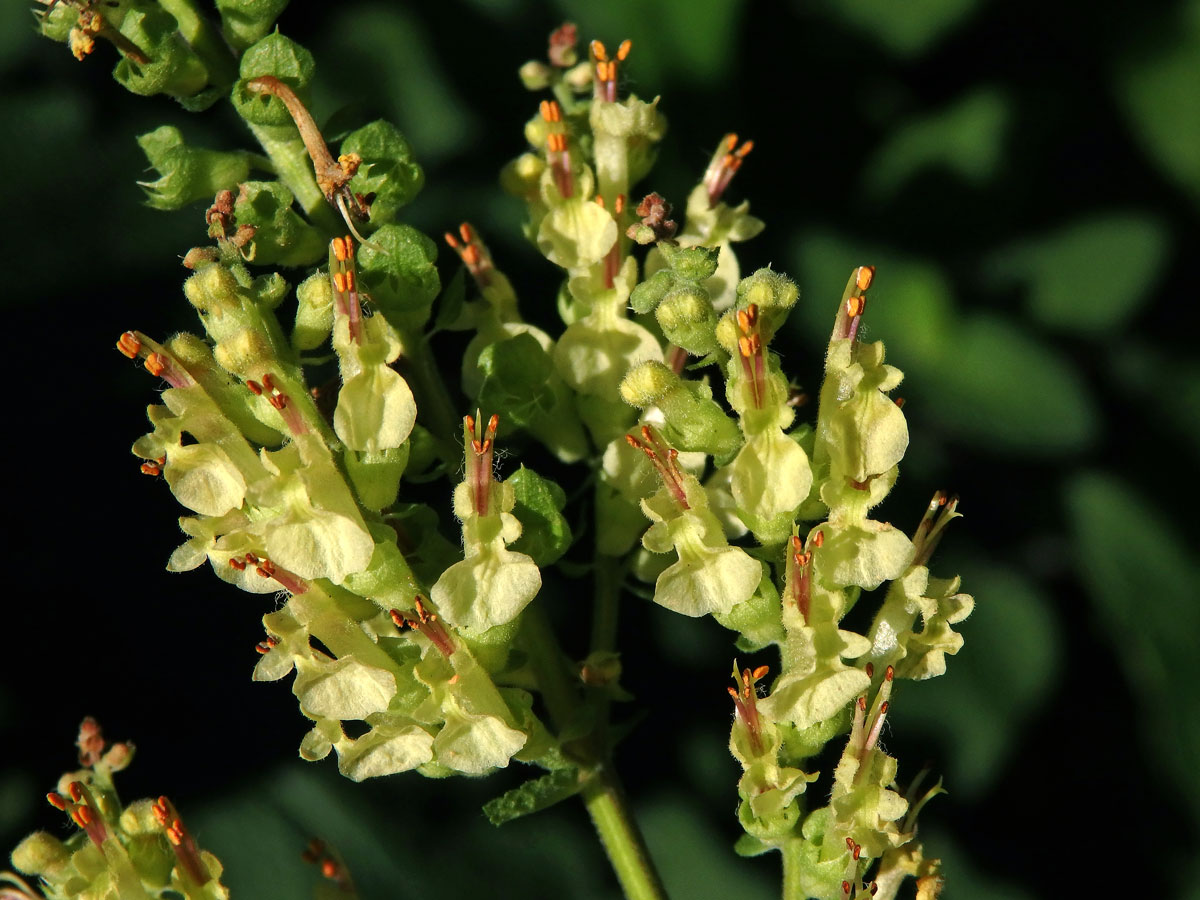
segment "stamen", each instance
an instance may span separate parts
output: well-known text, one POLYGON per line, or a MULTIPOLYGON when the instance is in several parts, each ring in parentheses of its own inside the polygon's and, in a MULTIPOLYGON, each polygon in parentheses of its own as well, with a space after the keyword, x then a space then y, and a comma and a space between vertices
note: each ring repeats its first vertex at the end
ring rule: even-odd
POLYGON ((759 327, 758 308, 756 304, 751 303, 744 309, 738 311, 736 317, 739 330, 742 334, 738 339, 738 347, 743 373, 750 387, 752 400, 756 408, 761 408, 766 397, 766 381, 767 365, 759 327))
POLYGON ((444 236, 447 244, 454 249, 481 290, 489 285, 494 268, 490 252, 469 223, 463 222, 458 229, 461 241, 448 231, 444 236))
POLYGON ((594 86, 594 95, 597 100, 608 102, 615 102, 617 91, 617 79, 618 63, 624 61, 628 56, 632 46, 631 40, 627 39, 620 44, 614 59, 609 58, 604 44, 597 40, 591 42, 590 49, 595 71, 594 86))
POLYGON ((661 441, 648 424, 641 427, 641 440, 632 435, 626 434, 625 439, 630 446, 643 452, 659 474, 665 486, 682 509, 689 509, 683 478, 677 462, 678 452, 661 441))
POLYGON ((835 323, 832 339, 855 339, 861 318, 865 310, 866 292, 872 285, 876 270, 874 266, 860 266, 854 270, 845 291, 842 304, 835 323))
POLYGON ((346 316, 350 340, 356 344, 361 343, 363 337, 362 312, 361 302, 357 289, 357 282, 354 264, 353 242, 349 236, 332 239, 330 247, 329 268, 334 294, 336 315, 346 316))
POLYGON ((914 533, 913 542, 915 549, 913 565, 926 565, 941 539, 948 524, 962 515, 957 512, 958 496, 947 496, 945 492, 939 490, 934 495, 922 519, 914 533))
POLYGON ((211 877, 200 856, 199 850, 190 833, 186 828, 170 800, 165 796, 160 796, 152 807, 152 812, 159 824, 164 827, 166 835, 174 850, 180 869, 187 879, 198 886, 206 884, 211 877))
POLYGON ((757 697, 756 682, 768 674, 770 668, 764 665, 757 667, 752 671, 746 667, 739 672, 735 660, 733 677, 738 686, 736 689, 731 687, 727 689, 735 704, 735 713, 746 725, 754 753, 761 754, 763 749, 761 738, 761 723, 757 708, 757 697))
POLYGON ((406 626, 420 632, 448 659, 454 654, 454 645, 449 633, 439 620, 436 614, 428 613, 419 594, 414 599, 414 614, 406 614, 397 609, 391 609, 389 613, 392 620, 398 629, 403 630, 406 626))
POLYGON ((702 181, 709 199, 709 209, 714 208, 718 202, 747 155, 751 152, 754 146, 754 141, 745 141, 739 148, 737 144, 738 138, 735 133, 729 133, 721 140, 709 164, 702 181))
POLYGON ((144 367, 154 376, 163 378, 171 387, 182 388, 194 386, 195 382, 190 375, 163 347, 139 332, 128 331, 121 335, 116 344, 117 350, 130 359, 142 358, 144 367))
POLYGON ((561 108, 557 102, 552 100, 543 100, 540 105, 541 115, 550 127, 547 137, 547 159, 557 188, 564 199, 573 196, 573 181, 565 127, 561 108))

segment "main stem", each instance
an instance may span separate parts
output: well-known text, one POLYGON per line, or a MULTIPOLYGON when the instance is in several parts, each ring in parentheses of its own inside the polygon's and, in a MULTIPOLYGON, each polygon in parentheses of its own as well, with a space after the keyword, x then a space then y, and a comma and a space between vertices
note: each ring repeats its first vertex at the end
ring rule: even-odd
POLYGON ((782 900, 807 900, 808 895, 802 887, 801 878, 804 866, 804 861, 802 856, 803 842, 799 837, 787 838, 782 847, 783 867, 783 877, 782 900))
MULTIPOLYGON (((581 795, 627 900, 666 900, 666 894, 639 829, 630 812, 625 794, 604 746, 597 747, 594 735, 585 751, 595 760, 581 795)), ((522 615, 522 636, 537 676, 539 688, 553 724, 560 731, 573 717, 578 704, 578 695, 567 674, 563 653, 541 607, 533 603, 522 615)))

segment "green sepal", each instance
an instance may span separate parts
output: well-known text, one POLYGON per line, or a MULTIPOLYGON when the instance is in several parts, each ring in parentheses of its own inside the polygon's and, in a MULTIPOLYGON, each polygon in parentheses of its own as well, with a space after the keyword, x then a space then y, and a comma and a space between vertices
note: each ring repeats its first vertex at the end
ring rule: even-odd
POLYGON ((268 35, 271 31, 275 21, 287 6, 289 0, 216 0, 216 6, 221 18, 223 34, 235 51, 241 51, 268 35))
POLYGON ((666 262, 672 274, 678 279, 691 282, 701 282, 712 276, 718 268, 719 248, 699 247, 683 247, 663 242, 656 247, 666 262))
POLYGON ((136 63, 126 55, 114 67, 113 78, 132 93, 145 96, 162 93, 184 97, 195 94, 204 88, 208 82, 208 72, 203 62, 178 31, 178 24, 172 16, 157 6, 147 6, 127 9, 118 30, 148 57, 147 63, 136 63))
POLYGON ((234 208, 237 225, 252 225, 257 229, 245 252, 247 259, 259 265, 305 266, 314 265, 326 256, 326 242, 320 231, 303 220, 293 208, 293 197, 288 188, 278 181, 247 181, 242 184, 234 208))
POLYGON ((341 145, 341 154, 358 154, 362 159, 362 164, 350 183, 350 188, 357 194, 375 194, 370 206, 370 220, 374 225, 389 223, 398 211, 412 201, 424 184, 424 172, 414 159, 410 145, 396 127, 389 122, 381 119, 370 123, 349 134, 341 145))
POLYGON ((399 485, 409 459, 409 444, 406 442, 400 446, 373 452, 357 452, 351 449, 345 451, 343 459, 359 502, 367 509, 380 510, 389 507, 395 502, 399 489, 399 485))
POLYGON ((571 528, 561 513, 566 504, 566 494, 557 483, 523 466, 505 481, 513 488, 515 499, 513 513, 522 524, 522 536, 511 545, 513 550, 525 553, 541 568, 552 565, 569 549, 573 538, 571 528))
POLYGON ((737 855, 743 857, 754 857, 779 849, 775 846, 767 843, 755 836, 745 832, 736 841, 733 848, 737 855))
POLYGON ((242 56, 239 69, 240 80, 233 88, 231 99, 239 115, 249 123, 256 126, 288 126, 293 124, 293 119, 282 101, 266 93, 253 93, 246 89, 245 82, 256 77, 272 76, 287 84, 302 100, 306 100, 306 89, 315 72, 315 64, 311 52, 277 32, 268 35, 247 49, 242 56))
POLYGON ((780 596, 774 584, 769 566, 762 562, 762 576, 754 593, 749 599, 735 606, 727 613, 714 613, 714 617, 723 627, 740 633, 735 646, 743 652, 754 652, 772 644, 782 642, 785 636, 781 621, 781 605, 780 596))
POLYGON ((363 570, 346 576, 340 584, 354 594, 371 599, 383 609, 399 608, 408 609, 412 607, 414 598, 422 592, 406 557, 397 544, 397 531, 385 524, 371 521, 367 526, 374 545, 369 561, 363 570))
POLYGON ((328 275, 322 271, 317 271, 301 282, 296 291, 297 306, 291 338, 292 347, 297 353, 315 349, 329 339, 333 325, 334 310, 332 286, 328 275))
POLYGON ((630 302, 634 311, 639 314, 646 314, 652 312, 674 285, 674 275, 669 269, 662 269, 637 285, 630 294, 630 302))
POLYGON ((138 182, 147 193, 147 204, 159 210, 177 210, 191 203, 203 200, 210 202, 218 191, 235 187, 249 177, 251 154, 243 151, 224 152, 188 147, 179 129, 173 126, 165 125, 136 138, 151 167, 159 171, 159 177, 153 181, 138 182))
POLYGON ((497 412, 506 424, 528 429, 554 407, 556 399, 551 382, 556 378, 552 359, 536 338, 528 333, 519 333, 512 337, 489 344, 479 354, 477 364, 483 378, 477 394, 477 407, 497 412))
POLYGON ((742 433, 736 422, 729 418, 712 398, 712 390, 704 382, 680 379, 677 388, 663 396, 658 404, 665 417, 663 432, 668 442, 682 452, 696 451, 712 455, 719 465, 734 456, 742 445, 742 433))
POLYGON ((421 232, 407 225, 384 225, 371 236, 371 241, 361 247, 358 258, 360 282, 369 294, 374 305, 384 316, 389 323, 403 334, 417 333, 423 329, 430 316, 433 301, 440 291, 440 281, 436 267, 437 249, 435 244, 421 232))
POLYGON ((852 718, 851 706, 841 706, 833 715, 803 728, 798 728, 785 723, 778 723, 782 740, 781 761, 798 764, 803 760, 818 755, 832 738, 849 731, 852 718))
POLYGON ((691 355, 704 356, 716 350, 719 345, 715 335, 717 317, 707 291, 698 285, 688 283, 677 287, 662 298, 655 310, 655 318, 667 339, 686 350, 691 355))
POLYGON ((484 804, 483 811, 492 825, 498 826, 526 815, 543 810, 573 796, 582 789, 583 783, 578 769, 571 767, 555 770, 527 782, 484 804))

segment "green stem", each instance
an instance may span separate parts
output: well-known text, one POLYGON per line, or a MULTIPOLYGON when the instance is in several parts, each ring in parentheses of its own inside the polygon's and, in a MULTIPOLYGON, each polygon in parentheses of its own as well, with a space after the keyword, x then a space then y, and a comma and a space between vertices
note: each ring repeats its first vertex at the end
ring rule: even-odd
MULTIPOLYGON (((594 734, 584 750, 591 758, 597 760, 581 793, 582 798, 624 892, 627 900, 666 900, 666 894, 639 829, 632 817, 620 782, 607 758, 607 747, 597 747, 594 734)), ((553 725, 560 731, 574 718, 579 699, 564 663, 564 655, 542 609, 535 603, 522 613, 521 635, 537 677, 539 689, 553 725)))
POLYGON ((804 866, 804 862, 802 854, 803 842, 800 837, 791 837, 786 839, 781 848, 783 860, 783 879, 782 900, 807 900, 808 895, 804 890, 801 882, 804 866))
POLYGON ((666 892, 650 858, 642 836, 628 809, 628 805, 619 781, 608 765, 602 765, 582 790, 582 798, 595 826, 626 897, 630 900, 666 900, 666 892))
POLYGON ((331 235, 344 233, 345 228, 328 203, 315 180, 312 162, 302 140, 293 126, 262 126, 247 122, 248 126, 266 153, 280 179, 294 195, 297 202, 310 221, 331 235))
POLYGON ((181 34, 204 63, 208 71, 210 84, 226 89, 237 79, 237 62, 219 34, 197 7, 194 0, 160 0, 160 4, 176 20, 181 34))
POLYGON ((625 573, 625 566, 619 558, 597 553, 594 560, 594 600, 591 645, 592 652, 611 652, 615 650, 618 626, 621 583, 625 573))
POLYGON ((463 450, 460 442, 462 415, 447 389, 444 375, 438 370, 427 340, 420 336, 401 334, 402 356, 408 363, 406 371, 411 378, 423 424, 432 432, 445 459, 453 464, 461 462, 463 450))

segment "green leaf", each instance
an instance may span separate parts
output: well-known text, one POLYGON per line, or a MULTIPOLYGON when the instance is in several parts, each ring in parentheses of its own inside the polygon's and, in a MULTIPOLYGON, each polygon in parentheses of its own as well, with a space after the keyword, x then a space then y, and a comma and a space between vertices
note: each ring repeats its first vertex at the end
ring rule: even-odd
POLYGON ((1196 149, 1200 144, 1200 105, 1195 103, 1195 87, 1200 81, 1200 19, 1193 5, 1178 4, 1171 15, 1159 21, 1157 30, 1146 34, 1137 50, 1120 63, 1117 74, 1116 94, 1132 124, 1131 133, 1169 176, 1190 192, 1194 200, 1200 200, 1200 155, 1196 149))
POLYGON ((421 330, 429 318, 433 301, 440 290, 440 281, 435 264, 437 253, 436 245, 422 233, 407 225, 392 224, 382 227, 371 236, 371 241, 361 247, 358 258, 361 284, 365 287, 373 303, 391 324, 403 333, 412 333, 421 330))
POLYGON ((1173 775, 1173 783, 1188 794, 1192 811, 1200 807, 1200 702, 1194 692, 1179 689, 1194 678, 1195 638, 1200 632, 1200 605, 1196 604, 1195 587, 1200 580, 1200 568, 1193 557, 1194 544, 1131 486, 1106 473, 1088 472, 1074 476, 1066 486, 1067 508, 1076 542, 1076 559, 1080 574, 1129 680, 1142 699, 1142 736, 1173 775))
POLYGON ((125 54, 113 69, 113 78, 132 93, 145 96, 161 93, 184 98, 204 89, 208 81, 207 69, 179 32, 175 19, 160 8, 148 5, 128 9, 120 23, 120 33, 139 48, 149 60, 144 63, 136 62, 125 54))
POLYGON ((210 202, 218 191, 232 188, 249 177, 250 154, 243 152, 223 152, 192 148, 187 146, 179 129, 172 126, 162 126, 155 130, 139 136, 137 140, 149 163, 161 174, 157 180, 138 183, 146 190, 148 204, 157 209, 174 210, 196 201, 205 200, 210 202))
POLYGON ((980 0, 912 0, 899 4, 886 0, 828 0, 822 7, 830 14, 869 35, 896 55, 905 58, 916 58, 971 16, 980 5, 980 0))
POLYGON ((879 197, 890 197, 915 175, 928 168, 944 167, 972 185, 979 186, 995 175, 1003 159, 1004 141, 1011 117, 1009 100, 997 89, 984 86, 925 117, 910 122, 896 129, 874 154, 864 173, 863 186, 867 194, 879 197))
POLYGON ((566 494, 559 485, 522 465, 506 482, 514 489, 515 501, 513 512, 521 523, 523 531, 521 537, 511 545, 513 549, 529 555, 539 567, 546 567, 557 561, 570 546, 573 538, 570 527, 561 512, 566 504, 566 494))
POLYGON ((457 323, 461 316, 464 308, 466 296, 466 267, 460 267, 445 286, 438 299, 438 309, 434 324, 436 330, 443 330, 451 328, 457 323))
POLYGON ((280 99, 264 93, 250 93, 244 86, 245 81, 262 76, 273 76, 290 86, 303 100, 315 70, 315 64, 311 52, 277 32, 265 37, 249 48, 242 56, 239 71, 241 81, 234 87, 231 99, 239 115, 254 126, 279 126, 292 124, 292 117, 280 99))
POLYGON ((401 208, 409 203, 421 189, 424 183, 424 170, 414 161, 410 146, 398 129, 387 120, 377 120, 353 132, 347 136, 341 147, 341 154, 355 153, 362 157, 362 165, 349 185, 355 193, 375 195, 370 207, 370 220, 377 225, 389 222, 401 208))
POLYGON ((216 6, 221 17, 223 33, 235 50, 242 50, 264 37, 271 31, 275 21, 287 6, 289 0, 216 0, 216 6))
POLYGON ((326 244, 321 233, 302 219, 292 207, 293 195, 281 182, 248 181, 242 184, 235 206, 235 217, 238 225, 251 225, 257 228, 248 250, 254 263, 265 265, 300 266, 314 265, 326 255, 326 244))
POLYGON ((1159 219, 1145 214, 1117 213, 1075 221, 1053 233, 1015 247, 999 255, 992 265, 999 279, 1025 281, 1028 285, 1027 305, 1033 318, 1052 328, 1095 337, 1123 328, 1152 295, 1155 279, 1166 262, 1169 245, 1169 234, 1159 219))
POLYGON ((504 422, 522 428, 529 428, 541 416, 553 408, 555 400, 551 382, 554 372, 553 362, 536 338, 529 333, 520 333, 514 337, 489 344, 479 355, 478 366, 484 377, 476 399, 480 408, 498 413, 504 422))
POLYGON ((547 808, 578 793, 582 787, 579 770, 573 766, 556 770, 538 778, 529 781, 484 804, 483 811, 492 825, 499 826, 515 819, 547 808))

